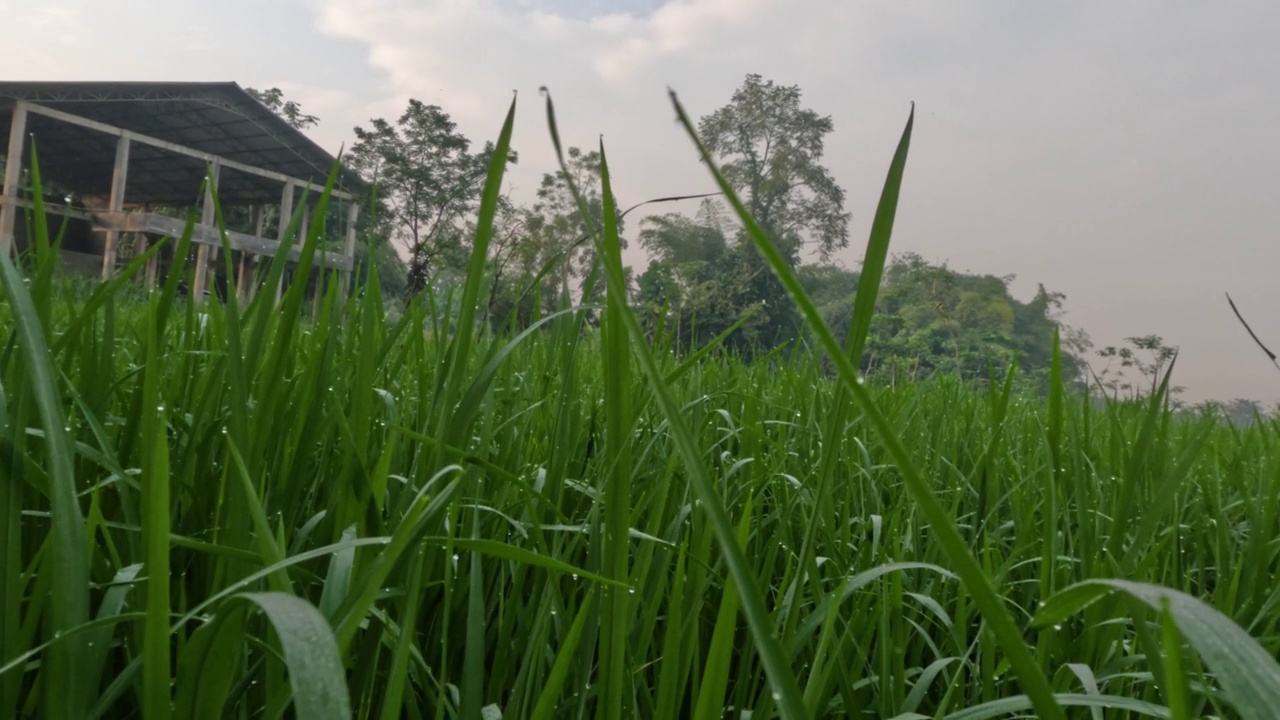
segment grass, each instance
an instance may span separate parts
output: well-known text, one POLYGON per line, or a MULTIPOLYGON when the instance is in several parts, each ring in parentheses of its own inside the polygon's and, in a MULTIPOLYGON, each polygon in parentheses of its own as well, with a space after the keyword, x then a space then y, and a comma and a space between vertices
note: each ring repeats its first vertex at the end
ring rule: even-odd
MULTIPOLYGON (((0 307, 0 717, 810 718, 1269 717, 1280 702, 1280 587, 1276 586, 1280 427, 1273 421, 1237 429, 1208 418, 1173 416, 1161 388, 1149 401, 1100 403, 1065 392, 1057 372, 1047 401, 1021 392, 1012 372, 981 387, 944 377, 887 388, 856 374, 874 306, 875 283, 865 280, 842 348, 739 203, 744 226, 810 323, 817 342, 750 365, 713 348, 686 360, 672 355, 669 336, 646 337, 626 302, 617 225, 595 227, 601 265, 587 283, 605 285, 599 331, 569 302, 522 334, 491 333, 473 314, 484 287, 484 256, 503 164, 491 167, 467 281, 459 294, 416 301, 396 320, 386 316, 375 275, 350 299, 328 290, 313 315, 300 277, 276 308, 270 291, 247 303, 193 305, 177 297, 179 273, 141 302, 127 283, 145 258, 83 298, 56 280, 56 237, 39 221, 25 268, 0 258, 5 304, 0 307)), ((910 146, 910 121, 895 151, 866 250, 866 279, 877 277, 885 261, 910 146)), ((288 234, 310 258, 323 231, 324 196, 303 238, 299 210, 288 234)), ((516 106, 512 103, 494 157, 505 157, 516 106)), ((605 206, 612 207, 607 156, 601 167, 605 206)), ((272 288, 284 265, 278 259, 259 281, 272 288)), ((702 151, 677 101, 693 149, 702 151)))

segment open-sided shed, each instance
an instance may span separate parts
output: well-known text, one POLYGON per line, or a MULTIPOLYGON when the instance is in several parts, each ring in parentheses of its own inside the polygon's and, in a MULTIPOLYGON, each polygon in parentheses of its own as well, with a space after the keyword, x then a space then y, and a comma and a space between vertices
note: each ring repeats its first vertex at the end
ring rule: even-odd
MULTIPOLYGON (((0 138, 8 137, 3 189, 0 199, 0 251, 9 252, 25 243, 25 232, 17 232, 30 199, 24 180, 30 167, 30 144, 34 139, 42 181, 71 200, 45 203, 48 212, 79 224, 92 239, 66 252, 99 264, 102 277, 110 277, 121 261, 121 236, 143 239, 181 234, 187 222, 174 209, 202 207, 201 222, 192 235, 197 249, 194 297, 203 297, 207 284, 218 273, 244 291, 260 256, 275 256, 297 203, 322 191, 336 159, 233 82, 206 83, 106 82, 0 82, 0 138), (213 178, 222 211, 240 208, 246 227, 226 233, 239 268, 221 267, 221 242, 210 192, 200 193, 207 176, 213 178), (274 214, 277 221, 269 228, 266 219, 274 214)), ((364 186, 355 174, 342 170, 330 203, 339 207, 344 233, 341 252, 319 253, 314 262, 343 272, 344 284, 353 268, 358 197, 364 186)), ((147 269, 147 282, 154 282, 161 262, 156 258, 147 269)), ((296 245, 290 259, 298 260, 296 245)))

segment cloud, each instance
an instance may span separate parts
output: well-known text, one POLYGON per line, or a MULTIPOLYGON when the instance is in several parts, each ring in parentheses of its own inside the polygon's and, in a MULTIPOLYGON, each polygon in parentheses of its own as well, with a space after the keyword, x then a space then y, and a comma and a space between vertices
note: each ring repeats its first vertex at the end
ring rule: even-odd
POLYGON ((10 38, 38 37, 53 41, 64 46, 73 46, 85 36, 86 27, 79 9, 59 3, 32 3, 19 0, 2 0, 0 4, 0 16, 5 17, 6 33, 10 38))
MULTIPOLYGON (((617 23, 616 28, 619 42, 601 48, 594 57, 593 66, 603 80, 624 81, 659 58, 674 56, 697 48, 712 46, 734 32, 753 25, 763 7, 767 4, 765 0, 677 0, 663 5, 646 19, 637 20, 629 16, 615 16, 626 19, 617 23)), ((590 24, 595 31, 615 30, 614 17, 590 24)))

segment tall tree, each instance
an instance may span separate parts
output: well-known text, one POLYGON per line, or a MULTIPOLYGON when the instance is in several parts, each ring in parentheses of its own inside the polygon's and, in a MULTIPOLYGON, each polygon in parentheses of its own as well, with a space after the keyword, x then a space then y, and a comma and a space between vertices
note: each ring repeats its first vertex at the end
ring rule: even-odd
MULTIPOLYGON (((490 157, 494 151, 493 143, 487 143, 480 152, 471 152, 471 141, 458 131, 456 124, 442 108, 411 99, 406 110, 393 124, 383 119, 371 119, 370 128, 355 127, 356 141, 350 152, 350 166, 374 187, 383 206, 388 237, 405 249, 409 258, 409 290, 420 291, 439 270, 460 263, 466 252, 466 221, 478 205, 490 157)), ((518 158, 513 150, 507 160, 514 164, 518 158)))
MULTIPOLYGON (((603 220, 603 203, 600 186, 600 155, 598 151, 584 152, 576 147, 569 147, 566 154, 567 173, 563 170, 544 174, 529 219, 528 230, 539 239, 546 258, 564 252, 568 278, 581 278, 586 276, 595 261, 595 246, 590 240, 590 226, 580 211, 570 189, 570 180, 582 195, 589 217, 600 228, 603 220)), ((622 220, 619 216, 619 231, 622 232, 622 220)), ((623 249, 627 242, 623 239, 623 249)))
POLYGON ((645 218, 639 238, 652 257, 649 267, 639 279, 639 303, 648 308, 650 318, 656 321, 663 307, 667 308, 666 324, 675 328, 683 348, 701 344, 722 332, 755 307, 760 306, 759 311, 726 341, 728 347, 747 354, 760 349, 767 350, 797 337, 798 317, 793 305, 785 296, 776 278, 761 260, 754 247, 739 236, 732 243, 729 239, 735 228, 726 219, 718 203, 706 200, 694 218, 673 214, 645 218))
POLYGON ((716 157, 726 178, 743 199, 756 221, 768 232, 780 251, 795 263, 804 245, 811 244, 824 261, 835 251, 847 247, 849 214, 843 210, 845 193, 822 163, 825 137, 833 131, 832 119, 800 105, 801 93, 799 86, 781 86, 750 73, 742 86, 735 91, 727 105, 700 119, 698 133, 716 157))
MULTIPOLYGON (((807 245, 825 262, 836 250, 846 247, 849 216, 843 209, 844 192, 822 163, 825 138, 833 129, 832 119, 802 106, 799 86, 780 86, 751 73, 724 106, 699 120, 699 135, 753 216, 787 260, 795 266, 807 245)), ((694 221, 667 214, 648 223, 641 241, 656 255, 653 266, 641 281, 641 297, 651 305, 662 303, 677 310, 682 319, 699 318, 694 340, 719 333, 755 306, 762 310, 728 341, 743 350, 768 349, 799 337, 799 316, 778 281, 737 226, 713 212, 717 205, 709 202, 694 221), (689 252, 720 252, 724 253, 711 264, 690 263, 689 252), (723 247, 713 238, 724 237, 723 247)))

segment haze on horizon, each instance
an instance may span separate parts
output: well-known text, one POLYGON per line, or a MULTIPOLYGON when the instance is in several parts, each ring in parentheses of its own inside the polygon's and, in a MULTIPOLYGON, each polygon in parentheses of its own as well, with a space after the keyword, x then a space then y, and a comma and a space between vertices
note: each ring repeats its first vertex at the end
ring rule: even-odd
MULTIPOLYGON (((892 150, 913 101, 918 117, 893 242, 894 252, 912 251, 961 271, 1017 276, 1013 292, 1026 300, 1039 284, 1066 294, 1067 323, 1085 329, 1099 348, 1130 336, 1156 334, 1182 350, 1174 377, 1186 400, 1252 398, 1270 405, 1280 401, 1280 376, 1232 316, 1223 294, 1229 291, 1264 342, 1280 346, 1274 275, 1280 267, 1280 88, 1272 79, 1280 61, 1280 4, 1251 0, 1206 3, 1126 2, 950 3, 812 0, 284 0, 273 3, 136 0, 121 5, 88 0, 0 0, 11 50, 0 57, 0 78, 11 80, 234 80, 243 86, 279 88, 322 121, 310 134, 334 152, 372 117, 396 118, 410 97, 442 106, 476 144, 495 137, 514 89, 520 94, 515 146, 522 156, 509 181, 515 198, 530 198, 542 173, 555 169, 538 87, 551 88, 566 143, 588 147, 604 136, 620 201, 625 205, 656 196, 709 191, 711 182, 675 121, 666 93, 672 87, 695 117, 723 105, 748 72, 803 89, 803 104, 834 119, 825 162, 846 192, 852 218, 850 245, 838 260, 856 268, 892 150)), ((645 262, 633 244, 628 261, 645 262)))

